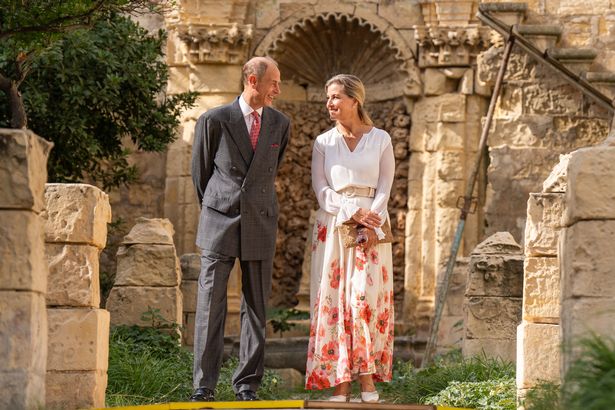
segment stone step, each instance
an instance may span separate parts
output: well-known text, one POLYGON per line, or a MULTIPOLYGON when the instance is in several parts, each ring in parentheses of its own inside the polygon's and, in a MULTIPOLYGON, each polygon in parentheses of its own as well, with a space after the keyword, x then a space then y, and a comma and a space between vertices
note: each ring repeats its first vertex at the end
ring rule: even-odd
POLYGON ((606 71, 589 71, 584 74, 584 78, 603 94, 612 99, 615 98, 615 73, 606 71))
POLYGON ((536 48, 543 52, 548 49, 553 48, 560 38, 563 30, 561 25, 530 24, 519 24, 516 28, 517 32, 534 44, 536 48))
POLYGON ((588 71, 590 67, 597 55, 597 50, 590 48, 553 48, 547 50, 546 53, 548 56, 561 62, 569 69, 579 75, 588 71))
POLYGON ((481 11, 486 12, 494 16, 494 17, 508 25, 513 25, 518 24, 525 20, 528 7, 527 3, 521 2, 505 2, 501 3, 484 3, 480 4, 481 11))

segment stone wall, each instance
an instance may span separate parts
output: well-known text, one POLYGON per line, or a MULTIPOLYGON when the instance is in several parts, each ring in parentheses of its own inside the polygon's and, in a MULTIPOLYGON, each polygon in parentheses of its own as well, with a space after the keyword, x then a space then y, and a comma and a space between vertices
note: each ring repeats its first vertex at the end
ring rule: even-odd
POLYGON ((182 325, 182 299, 180 289, 181 275, 180 266, 173 241, 173 227, 167 219, 139 218, 136 224, 124 238, 117 252, 117 270, 114 285, 108 297, 106 306, 110 313, 112 325, 135 325, 139 326, 182 325))
POLYGON ((111 220, 111 210, 107 195, 96 187, 85 184, 47 184, 45 191, 46 209, 45 241, 49 275, 47 300, 48 328, 48 352, 46 383, 46 409, 86 408, 104 406, 107 381, 109 338, 109 312, 100 308, 99 255, 106 243, 107 225, 111 220))
POLYGON ((464 318, 465 332, 462 349, 463 357, 485 354, 489 357, 499 357, 507 361, 516 361, 516 330, 521 320, 523 281, 523 255, 520 247, 509 232, 499 232, 489 237, 474 249, 470 257, 470 267, 464 302, 464 318))
POLYGON ((519 398, 524 397, 526 392, 541 381, 548 381, 558 384, 560 380, 559 362, 561 348, 560 343, 560 264, 558 256, 558 244, 565 208, 565 194, 567 186, 566 171, 569 155, 564 155, 545 182, 541 193, 530 193, 527 210, 527 220, 525 228, 525 248, 522 322, 517 331, 517 392, 519 398))
POLYGON ((561 370, 563 375, 578 355, 580 338, 586 337, 594 333, 598 335, 612 338, 615 325, 615 316, 613 312, 615 304, 615 254, 612 250, 615 239, 615 171, 613 164, 615 160, 615 147, 611 145, 587 148, 572 152, 567 166, 568 186, 566 193, 566 206, 560 242, 561 296, 561 330, 563 349, 561 370))
POLYGON ((48 270, 44 252, 44 221, 41 214, 44 208, 44 185, 47 179, 46 163, 52 144, 26 130, 0 129, 0 348, 0 409, 39 409, 45 405, 45 377, 47 357, 47 316, 45 305, 48 270))

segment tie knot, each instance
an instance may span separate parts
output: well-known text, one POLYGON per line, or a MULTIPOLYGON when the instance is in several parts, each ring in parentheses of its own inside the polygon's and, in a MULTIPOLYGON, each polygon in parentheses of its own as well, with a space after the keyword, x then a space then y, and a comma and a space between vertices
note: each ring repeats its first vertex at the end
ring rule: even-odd
POLYGON ((260 116, 258 112, 256 111, 252 111, 252 113, 251 113, 255 120, 258 120, 260 116))

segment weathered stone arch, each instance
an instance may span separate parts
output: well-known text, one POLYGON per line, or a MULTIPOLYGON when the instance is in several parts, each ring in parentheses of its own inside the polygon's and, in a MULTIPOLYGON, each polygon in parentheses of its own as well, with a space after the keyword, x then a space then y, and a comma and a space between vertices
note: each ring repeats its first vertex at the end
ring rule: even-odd
POLYGON ((380 101, 405 96, 417 96, 420 92, 420 74, 416 64, 415 54, 408 42, 391 23, 379 16, 368 12, 352 13, 332 9, 325 12, 310 12, 298 13, 275 26, 255 45, 253 55, 270 55, 279 62, 283 77, 306 88, 308 100, 322 100, 323 94, 322 87, 325 81, 334 74, 345 72, 357 75, 365 82, 369 100, 380 101), (366 47, 356 47, 362 44, 366 47))

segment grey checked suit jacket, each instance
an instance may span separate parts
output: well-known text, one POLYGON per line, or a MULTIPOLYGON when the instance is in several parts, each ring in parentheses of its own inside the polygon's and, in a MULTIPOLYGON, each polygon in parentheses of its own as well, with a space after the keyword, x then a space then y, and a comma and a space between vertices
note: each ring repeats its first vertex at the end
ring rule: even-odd
POLYGON ((274 182, 278 168, 288 143, 290 132, 290 121, 285 115, 270 107, 264 107, 261 122, 261 128, 256 150, 252 149, 246 124, 237 98, 233 103, 212 109, 203 114, 197 122, 192 153, 192 177, 201 207, 196 243, 199 248, 246 260, 264 260, 273 258, 277 231, 278 205, 274 182))

